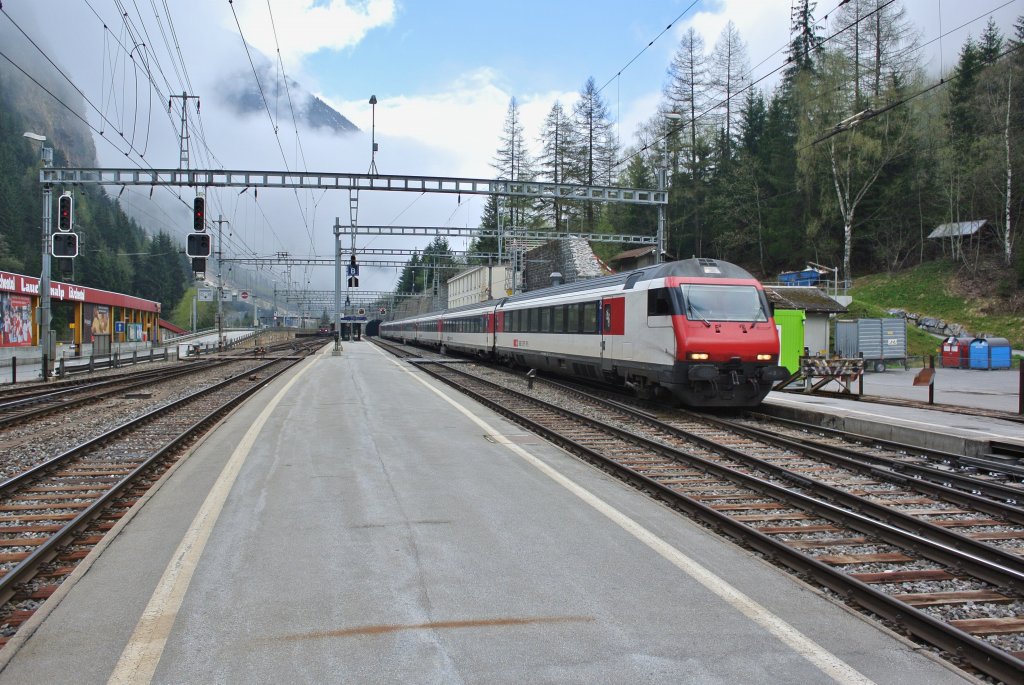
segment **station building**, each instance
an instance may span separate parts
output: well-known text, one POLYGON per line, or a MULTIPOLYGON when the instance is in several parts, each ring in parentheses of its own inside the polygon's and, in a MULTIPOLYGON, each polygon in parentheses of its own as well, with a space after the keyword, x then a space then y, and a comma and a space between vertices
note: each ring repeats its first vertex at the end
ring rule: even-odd
MULTIPOLYGON (((73 345, 76 352, 80 353, 84 345, 90 347, 92 354, 109 354, 112 344, 127 343, 160 343, 165 323, 160 321, 161 303, 128 295, 56 281, 50 281, 51 312, 55 312, 62 307, 67 323, 55 329, 57 342, 73 345)), ((39 278, 0 271, 0 359, 16 355, 19 349, 39 346, 38 308, 39 304, 39 278)))

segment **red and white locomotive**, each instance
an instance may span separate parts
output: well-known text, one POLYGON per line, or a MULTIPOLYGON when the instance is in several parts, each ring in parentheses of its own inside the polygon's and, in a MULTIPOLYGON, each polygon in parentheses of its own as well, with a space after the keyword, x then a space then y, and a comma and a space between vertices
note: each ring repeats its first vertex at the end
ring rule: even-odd
POLYGON ((778 365, 779 339, 761 284, 742 268, 719 260, 697 258, 651 266, 617 275, 577 282, 381 324, 381 337, 478 356, 563 375, 630 387, 645 397, 668 392, 691 407, 743 407, 759 405, 774 382, 788 378, 788 371, 778 365))

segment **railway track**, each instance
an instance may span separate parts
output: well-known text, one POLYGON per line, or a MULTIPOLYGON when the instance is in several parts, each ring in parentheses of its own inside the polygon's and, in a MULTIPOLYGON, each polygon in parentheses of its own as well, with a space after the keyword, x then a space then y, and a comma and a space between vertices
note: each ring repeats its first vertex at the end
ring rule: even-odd
POLYGON ((317 345, 297 348, 294 354, 265 359, 255 368, 244 368, 218 383, 193 392, 184 397, 125 422, 0 484, 0 645, 4 644, 58 586, 107 532, 186 450, 188 446, 226 413, 310 353, 317 345))
POLYGON ((771 434, 785 439, 886 467, 917 480, 953 487, 1017 505, 1024 504, 1024 463, 1017 457, 997 455, 970 456, 932 450, 893 441, 884 440, 755 412, 747 412, 744 418, 728 422, 739 430, 750 429, 771 434))
POLYGON ((822 462, 817 456, 765 441, 690 416, 669 418, 593 397, 553 402, 539 399, 538 389, 527 391, 523 379, 490 381, 447 364, 417 359, 419 367, 541 435, 834 592, 846 600, 891 621, 902 630, 945 651, 948 657, 999 680, 1018 682, 1024 674, 1024 559, 1015 545, 1022 537, 1021 510, 1014 505, 961 491, 923 493, 906 486, 907 477, 875 466, 822 462))
POLYGON ((148 387, 157 383, 217 367, 230 362, 205 360, 185 367, 173 366, 131 374, 124 374, 113 378, 95 379, 56 388, 42 386, 11 392, 0 394, 0 430, 28 420, 87 404, 134 389, 148 387))

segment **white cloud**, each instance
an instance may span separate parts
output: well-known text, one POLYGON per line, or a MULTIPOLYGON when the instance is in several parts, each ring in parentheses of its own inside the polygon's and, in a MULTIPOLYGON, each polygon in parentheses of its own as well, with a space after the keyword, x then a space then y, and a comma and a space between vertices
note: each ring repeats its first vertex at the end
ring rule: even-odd
MULTIPOLYGON (((514 94, 502 86, 500 75, 490 69, 482 68, 464 74, 454 80, 449 88, 439 92, 379 99, 375 109, 376 137, 380 147, 377 163, 380 173, 405 173, 492 178, 494 173, 491 163, 499 145, 510 100, 515 95, 528 145, 536 153, 537 141, 543 122, 554 102, 559 99, 567 110, 578 96, 575 92, 553 92, 514 94)), ((369 136, 373 114, 367 100, 350 101, 334 100, 321 95, 326 101, 353 121, 369 136)))
POLYGON ((395 0, 367 0, 363 2, 348 2, 344 0, 274 0, 273 21, 265 3, 236 3, 236 11, 247 41, 268 55, 275 55, 279 46, 287 69, 297 67, 303 57, 323 49, 342 50, 358 44, 370 30, 392 24, 395 18, 395 0))

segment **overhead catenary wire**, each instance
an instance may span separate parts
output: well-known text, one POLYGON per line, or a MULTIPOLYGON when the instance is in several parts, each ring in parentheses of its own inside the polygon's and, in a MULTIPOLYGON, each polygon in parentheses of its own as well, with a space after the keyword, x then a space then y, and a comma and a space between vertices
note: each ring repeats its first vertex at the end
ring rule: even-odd
MULTIPOLYGON (((264 90, 257 71, 239 19, 232 0, 228 0, 239 34, 243 47, 251 68, 265 109, 270 120, 276 142, 287 172, 291 172, 279 135, 279 125, 274 119, 264 90)), ((295 196, 311 247, 314 241, 311 228, 296 191, 295 196)))
MULTIPOLYGON (((158 69, 169 92, 177 90, 194 91, 187 64, 174 27, 174 21, 167 2, 163 0, 164 14, 162 19, 154 0, 150 0, 154 16, 160 27, 161 36, 178 82, 177 86, 172 85, 164 70, 159 65, 161 60, 150 50, 151 59, 155 61, 158 69), (164 30, 164 21, 168 28, 164 30)), ((200 144, 195 150, 195 154, 201 159, 207 157, 213 160, 220 169, 224 166, 212 149, 207 141, 204 122, 200 109, 196 108, 193 114, 188 108, 182 112, 183 116, 195 122, 191 130, 200 144)), ((241 233, 237 233, 231 245, 241 252, 254 252, 241 233)), ((140 30, 146 36, 150 35, 146 28, 146 21, 134 0, 135 10, 140 12, 138 19, 126 23, 131 26, 141 26, 140 30)), ((229 214, 224 209, 220 195, 214 195, 212 199, 222 215, 229 214)), ((151 88, 164 97, 155 81, 150 77, 151 88)), ((275 232, 274 237, 279 244, 283 244, 275 232)), ((95 15, 100 18, 97 12, 89 5, 95 15)), ((117 42, 124 49, 124 43, 117 42)), ((208 162, 206 166, 215 166, 208 162)))
MULTIPOLYGON (((130 144, 128 150, 121 149, 111 140, 59 96, 53 92, 43 84, 34 76, 18 64, 0 49, 0 56, 9 62, 13 67, 27 78, 80 121, 90 130, 99 135, 100 139, 111 145, 138 167, 152 171, 155 171, 151 165, 146 164, 142 164, 132 158, 130 144)), ((26 35, 26 37, 43 55, 66 80, 70 81, 66 74, 56 66, 46 53, 42 51, 39 47, 31 38, 26 35)), ((170 187, 166 186, 160 186, 167 192, 168 192, 182 204, 186 207, 191 207, 188 202, 183 199, 180 194, 170 187)), ((107 123, 111 123, 94 105, 93 107, 107 123)), ((92 105, 91 101, 82 94, 83 98, 92 105)), ((77 91, 81 94, 80 88, 75 87, 77 91)), ((16 23, 12 22, 20 30, 16 23)), ((165 211, 162 207, 160 211, 165 211)), ((173 219, 171 223, 173 226, 173 219)))

